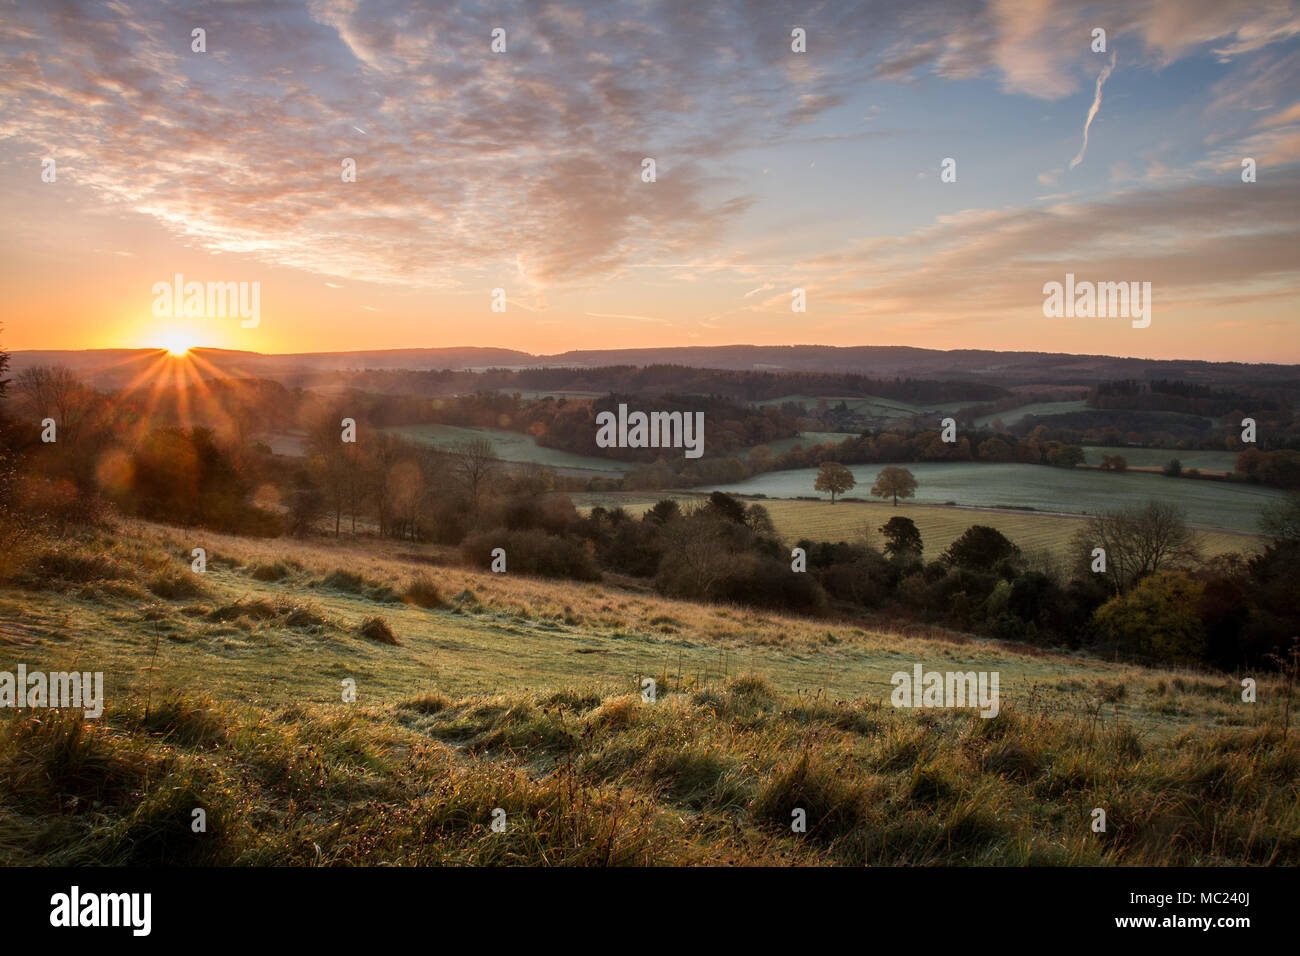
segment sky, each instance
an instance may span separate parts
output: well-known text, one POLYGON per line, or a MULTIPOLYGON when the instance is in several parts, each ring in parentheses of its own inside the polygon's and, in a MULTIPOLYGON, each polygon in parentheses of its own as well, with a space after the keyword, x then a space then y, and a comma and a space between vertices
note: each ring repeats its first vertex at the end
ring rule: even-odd
POLYGON ((1300 363, 1300 3, 1219 0, 795 2, 398 3, 349 0, 250 3, 0 2, 0 344, 9 349, 207 346, 273 352, 495 345, 546 354, 575 349, 751 344, 903 345, 1300 363), (1139 329, 1126 316, 1045 317, 1044 283, 1076 281, 1151 283, 1151 324, 1139 329), (156 283, 257 283, 260 308, 254 328, 230 315, 158 316, 156 283), (793 290, 802 288, 807 311, 792 311, 793 290), (1255 182, 1242 182, 1245 158, 1254 160, 1255 182))

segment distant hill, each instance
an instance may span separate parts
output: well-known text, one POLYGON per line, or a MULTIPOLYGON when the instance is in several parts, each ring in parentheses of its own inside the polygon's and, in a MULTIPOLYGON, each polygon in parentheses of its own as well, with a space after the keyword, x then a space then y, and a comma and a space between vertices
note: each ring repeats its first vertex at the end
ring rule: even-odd
MULTIPOLYGON (((1218 384, 1289 385, 1300 383, 1300 365, 1164 360, 1056 353, 977 350, 936 350, 896 346, 770 346, 736 345, 569 351, 552 355, 537 355, 512 349, 467 347, 276 354, 210 349, 192 350, 204 375, 247 376, 279 380, 291 385, 324 384, 327 380, 322 373, 369 369, 454 369, 673 365, 736 370, 850 372, 878 378, 916 378, 978 381, 1007 386, 1028 384, 1087 385, 1114 379, 1171 379, 1218 384)), ((14 351, 11 366, 15 373, 36 364, 63 364, 102 386, 128 383, 166 356, 157 350, 14 351)))

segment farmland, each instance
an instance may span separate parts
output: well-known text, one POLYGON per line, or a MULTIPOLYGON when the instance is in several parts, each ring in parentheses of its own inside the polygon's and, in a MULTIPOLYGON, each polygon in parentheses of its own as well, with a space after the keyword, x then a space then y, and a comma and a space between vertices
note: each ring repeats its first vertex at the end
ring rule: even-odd
POLYGON ((1173 459, 1179 460, 1183 469, 1198 469, 1203 471, 1234 472, 1237 452, 1148 448, 1085 446, 1086 465, 1098 465, 1103 455, 1117 455, 1123 457, 1130 468, 1161 468, 1173 459))
MULTIPOLYGON (((915 475, 918 484, 915 500, 920 503, 946 503, 978 507, 1026 507, 1050 513, 1094 514, 1120 507, 1143 504, 1154 497, 1178 504, 1185 510, 1189 523, 1203 528, 1254 533, 1261 507, 1286 497, 1283 491, 1239 483, 1168 478, 1147 473, 1102 473, 1092 470, 1070 470, 1036 465, 1005 463, 911 463, 904 466, 915 475)), ((773 499, 814 495, 815 468, 765 473, 733 485, 720 486, 717 490, 739 494, 761 494, 773 499)), ((866 498, 882 465, 856 465, 851 468, 858 485, 850 494, 866 498)))

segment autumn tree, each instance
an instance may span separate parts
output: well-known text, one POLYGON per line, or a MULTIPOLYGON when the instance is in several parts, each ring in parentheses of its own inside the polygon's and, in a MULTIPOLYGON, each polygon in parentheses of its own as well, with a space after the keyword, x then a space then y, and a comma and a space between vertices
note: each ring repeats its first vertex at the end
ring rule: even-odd
POLYGON ((876 481, 871 490, 871 494, 876 497, 887 498, 892 496, 895 508, 899 497, 908 498, 913 497, 917 486, 916 480, 912 473, 907 469, 895 466, 886 466, 879 474, 876 481))
POLYGON ((1204 626, 1197 612, 1204 593, 1204 584, 1179 571, 1161 571, 1145 578, 1126 594, 1117 595, 1095 612, 1093 623, 1099 638, 1122 652, 1148 661, 1173 664, 1190 664, 1199 662, 1204 656, 1206 642, 1204 626))
POLYGON ((815 491, 829 491, 831 495, 831 502, 833 505, 837 494, 842 494, 855 487, 856 481, 850 469, 841 463, 833 461, 823 461, 820 465, 818 474, 815 481, 815 491))

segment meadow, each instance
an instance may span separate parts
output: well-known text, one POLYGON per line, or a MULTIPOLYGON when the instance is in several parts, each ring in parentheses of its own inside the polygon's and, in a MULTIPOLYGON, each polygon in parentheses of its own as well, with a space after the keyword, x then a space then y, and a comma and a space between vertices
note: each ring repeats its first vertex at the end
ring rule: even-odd
POLYGON ((253 864, 1154 864, 1295 863, 1300 861, 1300 744, 1283 733, 1282 686, 1261 675, 1259 704, 1243 704, 1237 676, 1135 667, 920 627, 878 627, 674 601, 616 582, 579 585, 443 566, 439 551, 371 539, 257 542, 132 522, 37 546, 0 593, 0 641, 4 668, 103 670, 108 704, 102 719, 29 711, 0 715, 0 863, 253 864), (890 676, 919 662, 929 669, 996 670, 1001 676, 1001 713, 988 720, 966 710, 906 710, 889 704, 890 676), (188 562, 193 546, 208 549, 208 570, 196 575, 188 562), (1107 809, 1107 833, 1091 832, 1091 809, 1107 809), (206 809, 208 832, 191 831, 192 809, 206 809), (807 813, 807 833, 790 829, 796 808, 807 813), (652 703, 637 694, 647 676, 657 683, 652 703), (490 830, 495 808, 506 811, 505 833, 490 830), (355 703, 342 699, 344 681, 355 681, 355 703))
MULTIPOLYGON (((923 462, 903 464, 918 480, 914 501, 921 503, 954 503, 961 506, 1029 508, 1050 513, 1094 514, 1126 506, 1141 505, 1154 498, 1176 503, 1184 509, 1189 523, 1202 528, 1255 533, 1260 509, 1285 497, 1284 491, 1260 486, 1218 481, 1168 478, 1152 473, 1102 473, 1091 469, 1075 470, 1017 463, 943 463, 923 462)), ((799 469, 765 473, 735 484, 717 486, 715 490, 744 495, 762 494, 772 499, 822 495, 814 490, 817 469, 799 469)), ((851 465, 857 485, 848 495, 866 498, 883 465, 851 465)))

